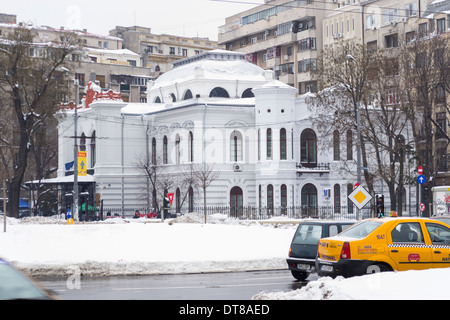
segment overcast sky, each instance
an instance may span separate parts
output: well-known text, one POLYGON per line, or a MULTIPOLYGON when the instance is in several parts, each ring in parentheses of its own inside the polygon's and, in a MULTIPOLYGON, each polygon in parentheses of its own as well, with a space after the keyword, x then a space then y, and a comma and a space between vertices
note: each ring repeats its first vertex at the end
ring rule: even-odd
POLYGON ((152 33, 159 34, 163 33, 191 37, 207 37, 211 40, 217 40, 218 27, 225 24, 225 18, 264 3, 264 0, 243 0, 239 1, 233 0, 223 0, 228 2, 205 0, 105 0, 79 0, 75 1, 57 0, 2 0, 0 6, 0 12, 17 15, 17 22, 29 22, 39 25, 45 25, 57 28, 61 26, 71 29, 86 29, 90 32, 102 35, 108 35, 110 30, 118 26, 130 26, 137 25, 151 28, 152 33))

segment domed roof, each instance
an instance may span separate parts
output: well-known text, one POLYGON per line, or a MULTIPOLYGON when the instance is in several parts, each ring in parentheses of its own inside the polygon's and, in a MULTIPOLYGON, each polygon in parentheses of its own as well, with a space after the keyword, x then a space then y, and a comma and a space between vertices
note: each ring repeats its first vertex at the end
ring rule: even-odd
POLYGON ((229 80, 267 81, 266 72, 260 67, 245 60, 245 55, 242 53, 223 50, 211 50, 203 53, 199 55, 187 58, 176 62, 173 69, 160 76, 155 82, 151 89, 152 90, 195 79, 220 80, 218 81, 229 80))

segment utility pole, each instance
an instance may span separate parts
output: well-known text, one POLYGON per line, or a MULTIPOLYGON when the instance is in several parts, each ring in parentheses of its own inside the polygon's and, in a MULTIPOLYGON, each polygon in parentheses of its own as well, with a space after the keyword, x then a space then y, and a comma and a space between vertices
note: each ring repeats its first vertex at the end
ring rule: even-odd
POLYGON ((78 206, 78 199, 79 195, 78 184, 78 149, 77 138, 78 140, 77 133, 77 120, 78 116, 77 113, 79 94, 79 83, 77 79, 74 80, 75 90, 75 96, 74 119, 74 175, 73 198, 73 215, 74 221, 79 221, 78 206))

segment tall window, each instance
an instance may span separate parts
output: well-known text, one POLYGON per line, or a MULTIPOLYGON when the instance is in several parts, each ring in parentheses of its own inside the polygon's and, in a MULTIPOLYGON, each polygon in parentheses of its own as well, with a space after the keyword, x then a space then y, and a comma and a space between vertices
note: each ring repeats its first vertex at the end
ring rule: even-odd
MULTIPOLYGON (((284 183, 282 186, 281 184, 281 204, 282 210, 287 208, 287 187, 284 183)), ((282 212, 285 213, 287 212, 282 212)))
POLYGON ((315 167, 317 164, 317 142, 316 135, 314 131, 310 129, 305 129, 301 135, 301 164, 307 167, 315 167))
POLYGON ((353 160, 353 135, 351 130, 348 130, 347 133, 347 160, 353 160))
POLYGON ((188 192, 188 206, 189 212, 193 212, 194 210, 194 192, 192 187, 189 187, 188 192))
POLYGON ((167 136, 164 136, 163 141, 163 164, 168 164, 168 140, 167 136))
POLYGON ((177 133, 175 143, 175 156, 176 164, 180 164, 180 137, 177 133))
POLYGON ((91 154, 90 157, 91 163, 90 161, 91 167, 92 168, 96 167, 95 166, 96 160, 96 131, 93 131, 91 138, 90 153, 91 154))
POLYGON ((236 131, 235 131, 231 134, 230 141, 230 160, 233 162, 242 161, 242 136, 240 132, 236 131))
POLYGON ((178 189, 177 187, 175 196, 176 200, 176 209, 177 211, 175 212, 180 212, 181 210, 181 192, 179 188, 178 189))
POLYGON ((274 192, 273 185, 269 184, 267 187, 267 206, 268 212, 269 214, 273 214, 274 206, 274 195, 273 190, 274 192))
POLYGON ((334 187, 334 212, 336 213, 340 213, 341 201, 340 186, 339 184, 335 184, 334 187))
POLYGON ((156 140, 154 137, 152 140, 152 156, 151 154, 152 160, 152 164, 155 165, 156 165, 156 140))
POLYGON ((280 131, 280 160, 287 160, 287 150, 286 133, 286 129, 282 128, 280 131))
POLYGON ((339 131, 337 130, 336 129, 333 133, 333 160, 335 161, 339 161, 340 159, 340 142, 339 131))
POLYGON ((267 159, 272 159, 272 129, 268 128, 266 133, 267 137, 266 144, 267 149, 266 151, 267 159))
MULTIPOLYGON (((348 214, 352 214, 353 212, 353 204, 351 200, 347 197, 347 212, 348 214)), ((353 186, 350 182, 348 185, 347 183, 347 196, 351 194, 353 191, 353 186)))
POLYGON ((258 138, 257 136, 258 142, 258 161, 262 160, 261 159, 261 129, 258 129, 258 138))
POLYGON ((194 160, 194 140, 192 131, 189 132, 188 147, 188 160, 189 162, 193 162, 194 160))

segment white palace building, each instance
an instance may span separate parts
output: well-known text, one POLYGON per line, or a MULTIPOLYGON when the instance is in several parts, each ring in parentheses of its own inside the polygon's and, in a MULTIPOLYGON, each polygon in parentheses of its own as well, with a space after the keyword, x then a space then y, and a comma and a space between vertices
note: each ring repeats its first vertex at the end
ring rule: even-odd
MULTIPOLYGON (((129 215, 137 208, 146 208, 151 211, 156 206, 160 206, 164 193, 175 193, 171 212, 187 212, 204 205, 203 189, 197 185, 202 181, 195 173, 211 170, 210 184, 206 189, 206 206, 231 207, 237 214, 250 207, 260 215, 287 209, 291 213, 302 208, 333 207, 335 212, 352 213, 355 209, 347 197, 356 182, 356 165, 353 159, 346 167, 354 168, 354 172, 341 172, 342 161, 333 161, 332 137, 328 137, 329 143, 321 143, 311 121, 306 102, 308 95, 297 97, 295 88, 273 79, 273 73, 246 61, 243 53, 220 50, 214 50, 176 62, 172 70, 160 76, 147 91, 147 103, 128 103, 103 96, 78 108, 78 146, 87 152, 88 176, 79 176, 81 204, 84 200, 96 205, 101 198, 105 208, 116 208, 129 215), (144 167, 153 173, 151 180, 145 173, 144 167), (151 182, 156 180, 156 188, 151 182), (325 150, 320 145, 328 146, 325 150)), ((67 164, 74 161, 74 139, 69 138, 73 132, 73 109, 59 124, 59 163, 58 180, 67 182, 62 193, 62 208, 71 206, 72 170, 67 164)), ((345 146, 346 136, 342 133, 340 146, 345 146)))

